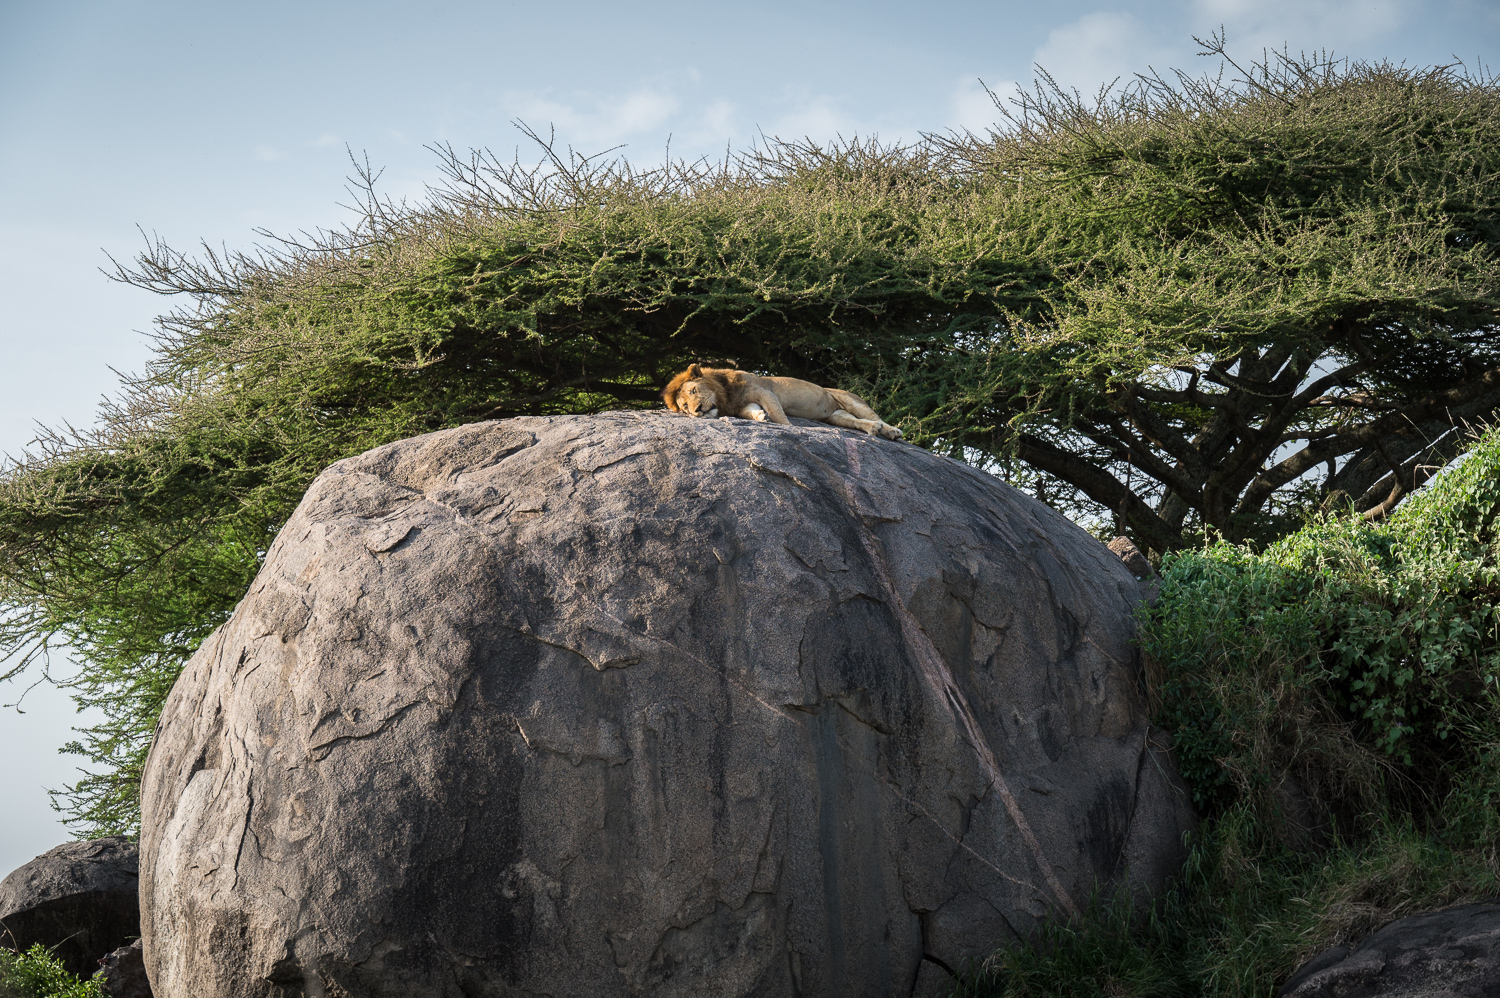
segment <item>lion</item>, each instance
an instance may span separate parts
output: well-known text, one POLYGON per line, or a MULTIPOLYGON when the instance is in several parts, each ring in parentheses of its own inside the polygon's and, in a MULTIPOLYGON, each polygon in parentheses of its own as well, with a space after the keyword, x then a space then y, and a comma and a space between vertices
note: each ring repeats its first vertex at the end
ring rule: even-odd
POLYGON ((697 417, 734 416, 787 425, 793 417, 825 422, 838 427, 861 430, 891 440, 901 439, 903 435, 900 429, 883 421, 862 398, 846 391, 825 388, 807 381, 788 377, 760 376, 739 370, 704 368, 694 363, 670 381, 661 394, 669 410, 697 417))

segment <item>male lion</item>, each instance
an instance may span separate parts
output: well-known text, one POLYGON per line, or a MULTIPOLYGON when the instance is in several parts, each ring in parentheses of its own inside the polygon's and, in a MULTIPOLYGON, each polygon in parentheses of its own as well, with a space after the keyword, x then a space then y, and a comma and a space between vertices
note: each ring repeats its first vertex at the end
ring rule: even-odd
POLYGON ((738 370, 704 368, 694 364, 669 382, 662 394, 668 409, 692 416, 735 416, 782 424, 789 424, 788 416, 826 422, 843 428, 856 429, 891 440, 901 439, 901 429, 884 422, 861 397, 838 389, 827 389, 809 382, 789 377, 762 377, 738 370))

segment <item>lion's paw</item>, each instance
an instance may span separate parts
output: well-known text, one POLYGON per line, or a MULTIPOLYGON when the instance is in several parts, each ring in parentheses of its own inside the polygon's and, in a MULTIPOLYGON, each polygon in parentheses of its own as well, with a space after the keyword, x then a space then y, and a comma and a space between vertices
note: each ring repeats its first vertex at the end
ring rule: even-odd
POLYGON ((878 431, 880 436, 888 440, 898 440, 903 439, 904 435, 900 428, 888 424, 881 424, 878 431))

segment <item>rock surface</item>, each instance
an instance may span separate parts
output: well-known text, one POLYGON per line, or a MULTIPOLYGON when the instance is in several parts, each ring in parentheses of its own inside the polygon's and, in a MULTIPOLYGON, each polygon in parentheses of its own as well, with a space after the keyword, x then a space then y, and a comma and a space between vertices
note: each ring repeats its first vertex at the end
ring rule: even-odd
POLYGON ((1110 551, 1118 556, 1135 578, 1139 580, 1153 579, 1156 574, 1148 559, 1128 537, 1121 535, 1109 542, 1107 546, 1110 551))
POLYGON ((1169 757, 1148 735, 1130 618, 1140 587, 1115 555, 1056 513, 982 473, 914 447, 820 426, 691 419, 661 412, 482 423, 387 445, 327 469, 280 533, 246 599, 188 663, 166 705, 144 775, 142 837, 145 960, 159 996, 766 996, 906 996, 938 960, 952 967, 1085 902, 1096 883, 1152 891, 1177 870, 1191 812, 1169 757))
POLYGON ((1358 943, 1357 947, 1339 946, 1323 952, 1295 973, 1278 993, 1278 998, 1491 998, 1500 994, 1500 902, 1459 906, 1395 921, 1358 943))
POLYGON ((87 978, 97 970, 100 957, 140 935, 138 856, 136 845, 122 836, 62 844, 19 868, 0 881, 0 945, 24 951, 37 942, 52 948, 71 972, 87 978))
POLYGON ((131 945, 114 950, 99 961, 104 974, 102 987, 108 998, 153 998, 144 963, 142 942, 138 939, 131 945))

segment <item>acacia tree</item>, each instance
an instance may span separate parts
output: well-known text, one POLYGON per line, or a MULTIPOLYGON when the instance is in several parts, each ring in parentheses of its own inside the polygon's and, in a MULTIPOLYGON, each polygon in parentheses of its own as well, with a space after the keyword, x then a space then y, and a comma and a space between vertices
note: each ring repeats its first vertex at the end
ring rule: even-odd
POLYGON ((1499 306, 1500 97, 1492 81, 1447 68, 1423 70, 1282 58, 1228 79, 1148 78, 1096 103, 1043 86, 991 135, 933 137, 915 146, 775 144, 723 163, 671 164, 652 171, 545 150, 537 167, 438 149, 447 181, 420 205, 383 203, 362 167, 363 211, 350 229, 269 243, 261 253, 185 255, 155 242, 117 277, 185 303, 161 319, 156 357, 85 434, 53 434, 0 475, 0 646, 19 670, 61 644, 80 665, 74 696, 107 714, 77 748, 102 768, 65 794, 65 808, 89 830, 126 830, 135 822, 136 775, 161 704, 183 662, 242 597, 272 540, 315 475, 332 461, 394 439, 479 419, 657 406, 656 389, 687 360, 726 362, 862 390, 915 441, 998 470, 1071 513, 1111 518, 1148 547, 1165 551, 1211 529, 1234 539, 1272 537, 1321 504, 1383 514, 1462 446, 1454 424, 1488 416, 1500 402, 1494 327, 1499 306))
MULTIPOLYGON (((1500 93, 1493 82, 1444 67, 1425 70, 1289 58, 1283 54, 1232 79, 1142 78, 1120 96, 1090 105, 1053 87, 1030 95, 987 145, 956 137, 941 143, 950 155, 1010 191, 1047 235, 1032 255, 1045 258, 1052 278, 1043 308, 1011 313, 986 342, 939 362, 962 365, 972 387, 963 443, 1025 461, 1057 502, 1108 516, 1156 551, 1178 547, 1206 528, 1232 540, 1271 539, 1320 506, 1349 506, 1367 518, 1383 516, 1462 450, 1465 420, 1485 421, 1500 405, 1500 183, 1500 93)), ((1205 47, 1227 60, 1221 37, 1205 47)))
POLYGON ((858 142, 830 150, 787 145, 724 164, 670 164, 656 171, 558 154, 547 144, 537 167, 439 150, 449 181, 424 204, 395 206, 377 199, 367 167, 355 182, 363 210, 351 228, 270 242, 260 252, 184 254, 156 241, 115 277, 184 303, 159 319, 156 354, 87 432, 44 434, 29 454, 0 472, 0 644, 13 676, 62 647, 81 667, 71 684, 76 700, 106 714, 74 748, 101 767, 59 797, 62 808, 90 832, 126 832, 136 823, 138 776, 158 713, 183 663, 244 595, 270 544, 313 478, 332 461, 396 439, 477 420, 660 406, 659 389, 678 365, 703 356, 835 381, 844 357, 895 364, 918 338, 938 342, 954 313, 984 313, 983 277, 960 265, 937 271, 920 245, 922 214, 942 202, 931 155, 858 142))

